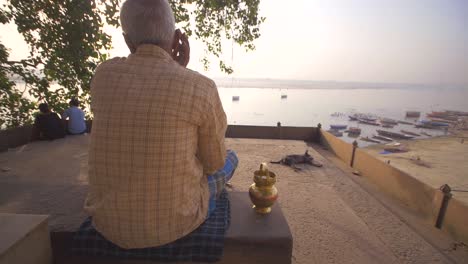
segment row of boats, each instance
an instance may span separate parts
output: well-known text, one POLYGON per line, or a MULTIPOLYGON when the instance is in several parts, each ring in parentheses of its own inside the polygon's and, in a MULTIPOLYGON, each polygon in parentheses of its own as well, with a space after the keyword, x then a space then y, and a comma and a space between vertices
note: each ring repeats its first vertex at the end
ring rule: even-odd
MULTIPOLYGON (((398 120, 387 118, 379 118, 373 115, 356 113, 348 116, 351 121, 356 121, 362 124, 385 127, 383 128, 393 128, 399 124, 413 125, 418 128, 427 128, 431 129, 436 128, 447 128, 455 125, 468 117, 468 112, 454 111, 444 111, 442 112, 433 112, 427 114, 427 119, 414 122, 403 120, 398 120)), ((361 140, 374 143, 386 143, 398 140, 407 140, 422 136, 433 136, 423 131, 418 133, 402 129, 398 132, 378 129, 376 131, 377 134, 372 136, 360 137, 361 140)), ((361 133, 361 129, 358 127, 348 127, 347 125, 335 124, 330 126, 329 132, 338 137, 343 136, 343 132, 348 134, 349 137, 359 137, 361 133)), ((407 113, 406 117, 420 117, 420 112, 411 111, 407 113)))
MULTIPOLYGON (((360 137, 361 140, 375 143, 390 142, 396 140, 407 140, 424 135, 427 136, 432 136, 422 131, 421 134, 406 130, 401 130, 400 129, 401 133, 392 131, 382 130, 376 130, 377 134, 371 137, 360 137)), ((358 137, 361 133, 361 129, 357 127, 350 127, 348 130, 346 125, 330 125, 331 129, 327 131, 338 137, 344 136, 341 130, 345 130, 344 133, 348 133, 348 136, 353 137, 358 137)))
MULTIPOLYGON (((235 95, 233 96, 232 97, 232 101, 238 101, 240 100, 240 96, 235 95)), ((287 99, 287 94, 281 94, 281 99, 287 99)))
MULTIPOLYGON (((362 114, 354 114, 349 116, 350 121, 357 121, 362 124, 377 126, 381 126, 385 128, 392 128, 400 124, 413 125, 418 128, 425 128, 430 129, 448 127, 451 125, 456 124, 459 120, 458 116, 454 116, 443 114, 447 112, 433 112, 428 114, 427 115, 427 119, 416 121, 418 122, 412 122, 404 120, 397 120, 389 118, 378 118, 370 115, 362 114)), ((458 113, 464 113, 463 111, 458 113)))

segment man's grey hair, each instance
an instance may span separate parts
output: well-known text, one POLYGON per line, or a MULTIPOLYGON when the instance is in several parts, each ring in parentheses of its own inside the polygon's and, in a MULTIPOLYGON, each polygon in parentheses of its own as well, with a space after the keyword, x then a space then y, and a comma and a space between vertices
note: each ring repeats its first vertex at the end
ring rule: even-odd
POLYGON ((120 13, 120 19, 122 28, 127 37, 133 44, 137 46, 141 44, 171 45, 173 39, 175 28, 175 19, 171 8, 167 0, 127 0, 122 5, 120 13))

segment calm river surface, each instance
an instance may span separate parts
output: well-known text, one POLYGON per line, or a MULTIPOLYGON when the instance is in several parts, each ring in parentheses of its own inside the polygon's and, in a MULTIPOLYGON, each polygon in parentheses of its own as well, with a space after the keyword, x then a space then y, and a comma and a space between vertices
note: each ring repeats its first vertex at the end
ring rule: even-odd
MULTIPOLYGON (((380 117, 386 117, 401 120, 405 120, 405 111, 410 110, 421 111, 424 117, 427 112, 442 110, 453 110, 468 111, 468 89, 459 89, 455 88, 445 89, 430 88, 426 89, 290 89, 268 88, 219 88, 219 93, 230 124, 249 125, 275 126, 278 121, 284 126, 315 126, 319 123, 323 124, 323 128, 328 129, 330 124, 344 124, 359 127, 363 130, 363 136, 372 136, 375 132, 375 127, 348 121, 348 114, 355 112, 375 114, 380 117), (239 101, 233 101, 232 96, 240 96, 239 101), (332 116, 333 113, 341 113, 341 116, 332 116), (280 95, 288 95, 283 100, 280 95)), ((403 129, 412 130, 416 132, 421 131, 413 126, 400 124, 394 128, 386 130, 399 131, 403 129)), ((442 131, 425 130, 430 134, 439 135, 443 133, 442 131)), ((343 139, 349 142, 353 140, 345 135, 343 139)))

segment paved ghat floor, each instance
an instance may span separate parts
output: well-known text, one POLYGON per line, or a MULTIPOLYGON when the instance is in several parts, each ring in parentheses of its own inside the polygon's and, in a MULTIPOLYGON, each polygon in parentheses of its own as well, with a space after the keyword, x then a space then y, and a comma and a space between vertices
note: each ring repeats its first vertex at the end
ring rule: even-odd
MULTIPOLYGON (((357 184, 343 171, 303 142, 299 141, 244 139, 227 139, 226 145, 237 152, 241 161, 232 182, 234 190, 247 191, 252 181, 253 172, 262 161, 278 160, 285 154, 301 154, 307 149, 318 160, 324 164, 323 168, 308 167, 303 172, 295 172, 289 168, 274 164, 269 166, 278 176, 277 186, 280 196, 279 200, 293 233, 294 242, 293 263, 451 263, 460 259, 453 257, 449 248, 441 250, 421 237, 401 219, 357 184)), ((35 142, 0 154, 0 212, 51 214, 50 224, 52 230, 61 230, 63 223, 70 223, 72 216, 81 210, 83 194, 86 190, 87 180, 87 157, 88 135, 70 137, 50 142, 35 142)))

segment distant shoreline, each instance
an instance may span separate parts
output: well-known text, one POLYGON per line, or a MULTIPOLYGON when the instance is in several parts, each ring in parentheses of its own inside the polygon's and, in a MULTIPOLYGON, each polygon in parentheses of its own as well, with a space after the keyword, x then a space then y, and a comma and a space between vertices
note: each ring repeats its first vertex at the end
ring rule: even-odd
POLYGON ((294 89, 347 89, 351 90, 356 89, 396 89, 394 90, 408 89, 419 90, 417 89, 458 90, 468 90, 468 85, 440 84, 416 84, 394 83, 347 82, 325 81, 292 80, 260 79, 239 79, 215 78, 214 80, 218 87, 223 88, 263 88, 294 89))

